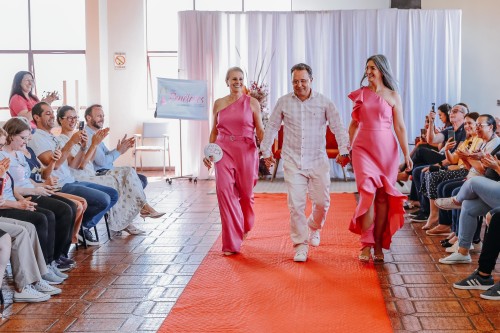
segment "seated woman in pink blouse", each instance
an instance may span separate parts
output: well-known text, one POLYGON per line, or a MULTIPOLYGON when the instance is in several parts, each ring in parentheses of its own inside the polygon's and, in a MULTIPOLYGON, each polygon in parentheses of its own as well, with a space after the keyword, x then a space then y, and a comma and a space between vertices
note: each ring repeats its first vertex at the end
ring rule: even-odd
MULTIPOLYGON (((31 113, 32 107, 40 101, 38 97, 32 93, 34 86, 34 79, 33 74, 27 71, 20 71, 15 74, 10 95, 9 106, 10 112, 12 117, 17 116, 21 116, 27 118, 30 122, 32 128, 36 128, 31 113)), ((56 91, 48 94, 42 101, 50 104, 59 97, 56 91)))

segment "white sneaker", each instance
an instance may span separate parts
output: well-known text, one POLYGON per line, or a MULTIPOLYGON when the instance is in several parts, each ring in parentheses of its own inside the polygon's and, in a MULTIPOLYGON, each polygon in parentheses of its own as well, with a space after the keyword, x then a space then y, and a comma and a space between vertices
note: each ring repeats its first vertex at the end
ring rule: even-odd
POLYGON ((43 279, 39 281, 38 281, 33 284, 34 289, 39 292, 49 295, 56 295, 61 293, 63 291, 62 290, 56 287, 54 287, 50 285, 44 280, 43 279))
POLYGON ((296 262, 306 262, 308 253, 307 250, 298 250, 295 254, 294 259, 292 259, 296 262))
POLYGON ((471 258, 470 254, 464 255, 461 254, 457 252, 456 252, 454 253, 453 253, 447 257, 439 259, 439 262, 443 264, 458 264, 471 263, 471 258))
POLYGON ((51 265, 47 265, 47 273, 46 273, 42 275, 42 279, 46 281, 48 284, 55 285, 62 283, 64 280, 64 279, 56 275, 51 268, 51 265))
MULTIPOLYGON (((445 252, 450 253, 455 253, 457 252, 459 247, 458 242, 459 244, 458 239, 452 246, 445 249, 445 252)), ((469 250, 474 250, 475 248, 473 244, 469 247, 469 250)), ((480 250, 479 251, 480 253, 480 250)))
POLYGON ((315 229, 317 230, 310 229, 309 236, 309 244, 316 247, 320 245, 320 234, 321 230, 319 229, 315 229))
POLYGON ((56 261, 54 259, 51 264, 47 266, 49 270, 51 270, 55 275, 64 280, 68 278, 68 275, 60 271, 57 266, 58 265, 56 261))
POLYGON ((17 291, 14 292, 13 301, 16 302, 41 302, 46 301, 50 299, 50 295, 42 293, 34 289, 33 285, 29 284, 24 287, 21 292, 17 292, 17 291))

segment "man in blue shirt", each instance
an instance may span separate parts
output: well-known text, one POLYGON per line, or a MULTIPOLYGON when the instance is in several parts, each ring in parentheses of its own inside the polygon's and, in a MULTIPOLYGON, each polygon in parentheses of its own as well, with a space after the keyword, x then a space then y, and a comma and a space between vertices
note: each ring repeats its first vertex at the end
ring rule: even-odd
MULTIPOLYGON (((121 140, 119 140, 116 148, 112 150, 108 149, 103 142, 100 143, 96 151, 93 164, 97 174, 104 173, 108 170, 115 168, 113 164, 118 157, 126 152, 135 145, 135 137, 127 138, 126 134, 121 140)), ((93 104, 86 109, 85 114, 85 119, 87 124, 86 129, 88 136, 88 142, 91 142, 92 138, 96 131, 103 128, 104 124, 104 113, 101 105, 93 104)), ((147 177, 141 174, 137 174, 144 188, 148 185, 147 177)))

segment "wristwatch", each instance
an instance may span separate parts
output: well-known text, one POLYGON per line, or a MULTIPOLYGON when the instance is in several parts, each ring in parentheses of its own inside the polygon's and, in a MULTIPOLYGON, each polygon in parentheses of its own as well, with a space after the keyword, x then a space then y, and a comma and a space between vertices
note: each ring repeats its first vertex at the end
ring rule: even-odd
POLYGON ((345 157, 343 158, 348 157, 351 155, 347 154, 341 154, 341 157, 345 157))

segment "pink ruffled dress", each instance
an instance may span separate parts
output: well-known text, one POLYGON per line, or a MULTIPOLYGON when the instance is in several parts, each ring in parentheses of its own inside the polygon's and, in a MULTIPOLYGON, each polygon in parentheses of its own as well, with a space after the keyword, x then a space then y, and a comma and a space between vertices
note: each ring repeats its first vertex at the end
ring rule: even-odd
POLYGON ((404 225, 404 212, 403 203, 407 198, 395 188, 399 162, 399 156, 398 145, 392 129, 393 122, 392 107, 386 100, 365 86, 351 93, 347 96, 355 103, 352 112, 352 118, 359 123, 358 132, 352 144, 352 163, 359 195, 359 201, 353 218, 348 230, 361 235, 362 247, 374 245, 373 226, 368 230, 362 233, 360 217, 365 214, 374 202, 375 192, 383 187, 388 196, 388 213, 386 226, 382 238, 382 247, 389 250, 392 235, 404 225))

